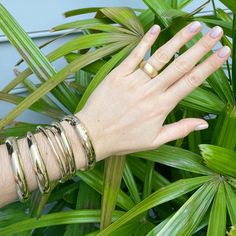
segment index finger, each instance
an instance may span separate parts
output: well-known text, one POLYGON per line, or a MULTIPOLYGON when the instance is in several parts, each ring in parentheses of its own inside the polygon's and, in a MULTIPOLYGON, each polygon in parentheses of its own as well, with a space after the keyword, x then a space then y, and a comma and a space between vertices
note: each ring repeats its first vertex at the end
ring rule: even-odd
POLYGON ((132 73, 141 62, 145 56, 145 55, 149 50, 154 43, 158 36, 160 32, 160 26, 158 25, 153 25, 150 29, 143 37, 139 43, 132 51, 126 59, 119 65, 117 69, 120 70, 123 75, 132 73))

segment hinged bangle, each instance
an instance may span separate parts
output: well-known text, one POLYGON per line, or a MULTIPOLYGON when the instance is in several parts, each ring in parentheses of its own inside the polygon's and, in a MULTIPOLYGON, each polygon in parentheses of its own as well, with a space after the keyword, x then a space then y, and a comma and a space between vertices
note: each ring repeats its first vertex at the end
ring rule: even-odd
POLYGON ((96 161, 96 155, 93 146, 92 142, 85 127, 80 120, 76 116, 72 115, 68 115, 64 117, 63 118, 62 120, 66 121, 75 129, 82 144, 87 160, 87 164, 86 168, 81 168, 80 170, 84 171, 91 170, 95 167, 96 161))
POLYGON ((66 133, 62 125, 58 122, 54 122, 50 125, 55 129, 56 129, 58 135, 62 141, 66 156, 68 157, 69 164, 70 170, 70 175, 73 176, 76 174, 76 168, 75 159, 71 144, 69 139, 67 138, 66 133))
POLYGON ((46 194, 50 191, 50 184, 47 170, 41 154, 36 140, 32 132, 28 131, 27 134, 27 140, 29 149, 34 171, 35 172, 38 185, 41 192, 41 193, 46 194))
POLYGON ((29 198, 29 191, 28 186, 23 168, 22 158, 18 147, 16 138, 14 137, 9 137, 7 138, 6 138, 5 142, 11 161, 11 165, 14 173, 14 177, 17 187, 17 193, 19 197, 20 201, 24 202, 25 201, 29 198))

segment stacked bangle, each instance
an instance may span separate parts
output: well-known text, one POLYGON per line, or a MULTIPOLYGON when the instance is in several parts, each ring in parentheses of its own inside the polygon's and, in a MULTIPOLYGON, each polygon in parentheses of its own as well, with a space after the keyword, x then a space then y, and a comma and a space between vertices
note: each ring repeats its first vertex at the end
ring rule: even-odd
POLYGON ((76 172, 76 168, 75 159, 72 149, 71 144, 65 133, 65 131, 62 125, 58 122, 53 122, 51 125, 56 131, 59 138, 60 141, 61 139, 61 142, 63 149, 64 154, 68 159, 69 166, 70 176, 74 176, 76 172))
POLYGON ((42 158, 42 156, 38 147, 37 142, 33 134, 29 131, 28 133, 27 131, 27 141, 30 152, 30 154, 34 171, 35 173, 38 185, 41 192, 41 193, 46 194, 50 191, 50 186, 49 179, 46 167, 44 162, 42 158))
POLYGON ((85 154, 87 158, 87 165, 86 167, 81 169, 83 171, 91 170, 95 167, 96 161, 96 157, 92 142, 85 127, 82 123, 76 116, 72 115, 67 115, 61 120, 67 121, 75 130, 81 142, 84 149, 85 154))
POLYGON ((29 191, 28 186, 24 172, 23 167, 22 158, 18 147, 16 138, 14 137, 8 137, 5 141, 6 146, 11 160, 11 164, 14 174, 15 181, 17 186, 17 193, 19 197, 19 198, 22 202, 26 201, 29 197, 29 191))
POLYGON ((64 183, 68 178, 68 174, 66 164, 60 154, 59 154, 54 146, 53 142, 51 138, 48 134, 46 129, 45 129, 41 126, 37 126, 36 129, 37 130, 42 132, 47 139, 52 150, 55 156, 56 156, 57 162, 59 166, 61 174, 61 177, 59 181, 60 183, 64 183))
MULTIPOLYGON (((58 122, 53 122, 51 125, 44 128, 41 126, 37 126, 36 129, 37 131, 41 131, 47 139, 52 150, 55 155, 60 169, 61 175, 59 182, 63 183, 71 177, 75 175, 76 169, 75 159, 71 144, 62 125, 58 122), (48 132, 50 132, 54 138, 57 144, 58 148, 55 147, 53 141, 48 132)), ((20 200, 23 201, 27 200, 29 197, 29 191, 28 186, 24 172, 24 167, 22 162, 22 158, 18 147, 16 137, 8 137, 5 141, 6 146, 11 160, 11 164, 14 174, 15 180, 17 187, 17 192, 20 200)), ((50 190, 50 183, 48 173, 36 140, 32 132, 28 131, 27 134, 27 141, 33 168, 39 188, 42 194, 47 194, 50 190)), ((83 123, 76 116, 72 115, 66 115, 62 120, 67 121, 75 130, 83 147, 87 162, 86 168, 82 168, 79 170, 85 171, 90 170, 94 168, 96 163, 96 157, 93 145, 90 139, 87 131, 83 123)))

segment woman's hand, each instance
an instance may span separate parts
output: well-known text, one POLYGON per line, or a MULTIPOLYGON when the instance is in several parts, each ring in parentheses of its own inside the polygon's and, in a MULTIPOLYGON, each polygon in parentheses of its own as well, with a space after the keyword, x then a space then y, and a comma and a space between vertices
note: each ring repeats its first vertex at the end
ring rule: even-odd
MULTIPOLYGON (((218 26, 213 28, 205 35, 193 46, 176 59, 154 78, 152 79, 142 70, 138 66, 159 35, 160 29, 159 25, 154 25, 145 35, 141 41, 125 60, 109 74, 95 90, 90 97, 82 111, 76 114, 84 123, 88 130, 94 146, 98 161, 112 155, 117 155, 130 153, 143 150, 154 149, 167 142, 185 137, 194 130, 200 130, 208 127, 207 123, 204 119, 191 118, 183 119, 175 123, 164 125, 163 124, 167 116, 177 104, 223 64, 230 55, 230 51, 228 47, 223 47, 198 65, 195 66, 198 61, 211 50, 223 35, 223 30, 218 26)), ((157 50, 147 61, 159 71, 166 65, 179 49, 183 46, 201 30, 201 24, 198 22, 193 22, 180 31, 164 45, 157 50)))

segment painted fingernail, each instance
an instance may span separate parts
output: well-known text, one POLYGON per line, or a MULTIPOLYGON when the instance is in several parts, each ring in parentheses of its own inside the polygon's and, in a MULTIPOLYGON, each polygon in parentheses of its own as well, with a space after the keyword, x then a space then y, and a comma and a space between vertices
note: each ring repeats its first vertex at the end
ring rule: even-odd
POLYGON ((155 25, 151 27, 150 32, 151 35, 156 35, 160 28, 160 26, 156 25, 155 25))
POLYGON ((218 52, 218 56, 221 58, 223 58, 229 55, 231 51, 231 49, 227 46, 225 46, 221 48, 218 52))
POLYGON ((222 28, 218 26, 216 26, 210 30, 210 37, 215 38, 219 37, 222 33, 222 28))
POLYGON ((203 123, 205 124, 201 124, 195 127, 195 131, 207 129, 209 126, 207 123, 203 123))
POLYGON ((201 23, 199 21, 195 21, 191 23, 188 28, 191 33, 197 32, 200 27, 201 27, 201 23))

